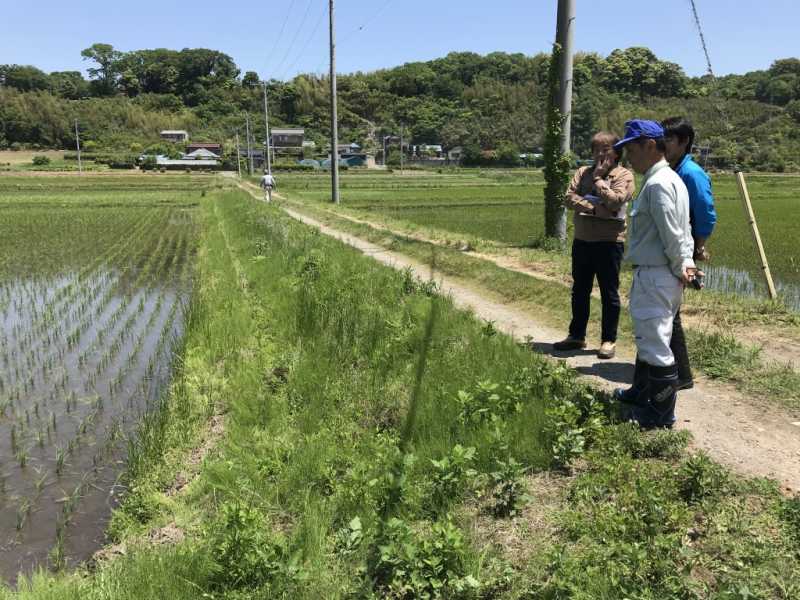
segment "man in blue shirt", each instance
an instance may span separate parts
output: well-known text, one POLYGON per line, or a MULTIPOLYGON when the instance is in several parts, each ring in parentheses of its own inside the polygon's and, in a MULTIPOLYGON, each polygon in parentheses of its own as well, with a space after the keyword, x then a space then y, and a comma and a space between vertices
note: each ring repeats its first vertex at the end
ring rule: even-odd
MULTIPOLYGON (((665 135, 665 157, 687 187, 689 195, 689 211, 691 231, 694 243, 694 261, 702 261, 708 258, 704 243, 712 233, 717 219, 710 177, 693 159, 691 153, 695 136, 694 128, 689 121, 682 117, 672 117, 661 122, 665 135)), ((693 380, 685 338, 679 312, 673 321, 673 331, 670 347, 675 357, 678 368, 678 389, 688 389, 693 387, 693 380)))

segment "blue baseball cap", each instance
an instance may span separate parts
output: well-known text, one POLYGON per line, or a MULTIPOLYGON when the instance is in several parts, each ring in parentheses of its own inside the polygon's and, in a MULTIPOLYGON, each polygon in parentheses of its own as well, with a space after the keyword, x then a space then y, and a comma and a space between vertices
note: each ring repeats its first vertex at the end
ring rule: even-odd
POLYGON ((636 119, 625 122, 625 137, 614 145, 614 150, 620 150, 628 143, 635 140, 645 138, 655 139, 664 137, 664 129, 658 122, 650 120, 644 120, 636 119))

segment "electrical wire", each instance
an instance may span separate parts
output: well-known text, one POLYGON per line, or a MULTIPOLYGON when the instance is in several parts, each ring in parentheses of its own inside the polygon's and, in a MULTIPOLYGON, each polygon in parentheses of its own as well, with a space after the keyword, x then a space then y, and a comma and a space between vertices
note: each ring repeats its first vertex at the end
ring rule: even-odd
POLYGON ((708 75, 709 75, 712 88, 710 97, 713 105, 722 118, 725 129, 729 132, 734 129, 723 106, 721 100, 718 96, 719 92, 719 88, 716 77, 714 73, 705 37, 695 2, 695 0, 689 0, 694 21, 706 61, 708 75), (716 101, 714 101, 714 96, 717 96, 716 101))
POLYGON ((266 63, 268 65, 278 47, 278 45, 283 34, 291 12, 292 8, 294 4, 294 0, 290 0, 284 20, 279 33, 275 40, 275 42, 270 52, 267 56, 266 63))
POLYGON ((293 47, 301 31, 302 31, 308 16, 311 7, 315 0, 309 0, 307 6, 300 24, 287 48, 283 58, 273 71, 278 72, 285 63, 290 54, 293 47))
MULTIPOLYGON (((337 46, 338 46, 346 42, 356 34, 361 32, 379 16, 393 0, 386 0, 370 17, 359 26, 351 30, 340 38, 337 38, 337 46)), ((323 59, 317 66, 314 71, 314 73, 321 73, 322 69, 327 61, 327 57, 323 59)))
POLYGON ((343 36, 340 43, 345 41, 349 39, 353 35, 362 31, 379 16, 392 1, 393 0, 386 0, 371 16, 358 27, 352 30, 343 36))
POLYGON ((282 73, 280 78, 282 79, 287 75, 291 73, 293 69, 303 57, 311 42, 314 38, 322 22, 329 9, 325 6, 317 21, 310 35, 306 40, 300 51, 297 54, 295 59, 282 73))

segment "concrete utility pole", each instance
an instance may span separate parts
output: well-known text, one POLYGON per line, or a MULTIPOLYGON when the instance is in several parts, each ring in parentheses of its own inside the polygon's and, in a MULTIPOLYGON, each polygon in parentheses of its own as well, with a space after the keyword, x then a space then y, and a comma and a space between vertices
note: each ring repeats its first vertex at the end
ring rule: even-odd
POLYGON ((335 37, 334 0, 329 0, 329 28, 330 50, 330 77, 331 99, 331 170, 332 202, 336 204, 340 203, 339 192, 338 135, 337 92, 336 76, 335 57, 335 37))
POLYGON ((267 170, 268 174, 272 175, 271 168, 271 160, 270 153, 271 139, 269 127, 267 88, 267 84, 265 80, 263 83, 263 91, 265 127, 265 146, 267 170))
POLYGON ((561 152, 565 154, 570 151, 573 80, 574 29, 575 23, 575 0, 559 0, 558 7, 556 41, 561 47, 560 63, 559 67, 560 81, 558 100, 559 110, 564 119, 561 136, 561 152))
POLYGON ((238 172, 238 176, 241 180, 241 174, 240 151, 240 147, 238 129, 235 133, 236 147, 237 166, 238 172))
POLYGON ((254 173, 253 160, 251 145, 250 125, 249 120, 249 113, 246 113, 246 140, 247 150, 249 162, 249 174, 251 177, 254 173))
MULTIPOLYGON (((558 0, 556 45, 559 49, 558 74, 558 89, 551 101, 558 112, 558 117, 561 125, 559 151, 560 155, 567 155, 570 151, 573 74, 573 40, 575 21, 575 0, 558 0)), ((545 195, 545 235, 560 240, 563 244, 566 240, 566 210, 562 202, 563 190, 560 183, 547 181, 545 195)), ((549 166, 550 170, 555 168, 554 164, 549 166)))
POLYGON ((76 118, 74 122, 75 127, 76 143, 77 155, 77 159, 79 170, 79 174, 82 174, 82 170, 81 153, 79 136, 78 121, 76 118))

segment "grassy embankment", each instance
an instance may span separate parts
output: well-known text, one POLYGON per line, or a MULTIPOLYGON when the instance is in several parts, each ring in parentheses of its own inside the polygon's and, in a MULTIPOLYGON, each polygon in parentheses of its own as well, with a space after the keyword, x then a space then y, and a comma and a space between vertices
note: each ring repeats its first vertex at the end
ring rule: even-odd
MULTIPOLYGON (((538 248, 521 248, 530 230, 526 221, 518 221, 517 216, 541 212, 529 196, 540 197, 541 180, 534 174, 498 173, 493 176, 416 174, 410 176, 349 174, 343 179, 342 205, 336 209, 344 214, 386 225, 397 234, 381 231, 332 215, 323 176, 315 175, 282 175, 282 191, 293 204, 324 222, 429 263, 432 245, 414 238, 418 234, 437 243, 436 266, 444 273, 472 282, 495 294, 498 299, 529 309, 554 326, 566 329, 569 321, 569 255, 538 248), (556 281, 542 281, 460 252, 457 247, 465 240, 482 253, 513 257, 521 267, 529 266, 556 281), (405 220, 404 211, 411 205, 412 220, 405 220), (431 215, 430 223, 421 216, 431 215)), ((702 294, 687 292, 682 313, 700 325, 688 327, 690 350, 695 365, 708 376, 736 383, 754 394, 777 400, 792 408, 800 407, 800 373, 774 357, 763 357, 756 342, 748 341, 747 334, 755 324, 765 334, 800 341, 800 315, 782 303, 706 289, 702 294), (744 333, 744 339, 737 339, 736 332, 744 333)), ((730 182, 724 181, 718 187, 720 221, 732 230, 740 226, 735 222, 738 199, 731 196, 730 182)), ((748 231, 727 234, 722 225, 715 240, 726 254, 748 255, 742 250, 750 243, 748 231)), ((762 178, 768 185, 781 181, 780 193, 773 192, 774 202, 763 203, 767 207, 787 202, 788 189, 785 178, 762 178)), ((632 328, 626 310, 620 323, 620 343, 632 350, 632 328)), ((781 256, 787 267, 786 276, 791 278, 794 252, 790 246, 781 256)), ((771 213, 767 222, 781 232, 787 221, 771 213)), ((590 322, 589 339, 599 339, 599 322, 590 322)), ((767 195, 758 178, 751 191, 755 197, 767 195)), ((621 290, 629 288, 630 272, 623 270, 621 290)), ((592 314, 600 315, 599 299, 592 299, 592 314)), ((791 236, 781 235, 773 241, 788 244, 791 236)), ((736 268, 748 266, 731 258, 736 268)))
POLYGON ((251 200, 240 192, 213 192, 203 201, 197 289, 188 321, 183 358, 169 397, 147 423, 132 462, 130 492, 111 524, 112 535, 126 544, 128 553, 87 573, 39 576, 21 586, 21 598, 262 598, 429 597, 468 598, 791 598, 800 593, 800 503, 782 498, 773 483, 739 480, 702 456, 684 456, 685 436, 671 433, 644 435, 627 425, 610 425, 598 397, 578 383, 568 371, 527 352, 434 295, 429 285, 385 268, 251 200), (198 476, 174 494, 174 473, 185 468, 186 450, 214 412, 225 412, 225 435, 204 462, 198 476), (178 544, 151 545, 148 534, 167 526, 184 532, 178 544))

